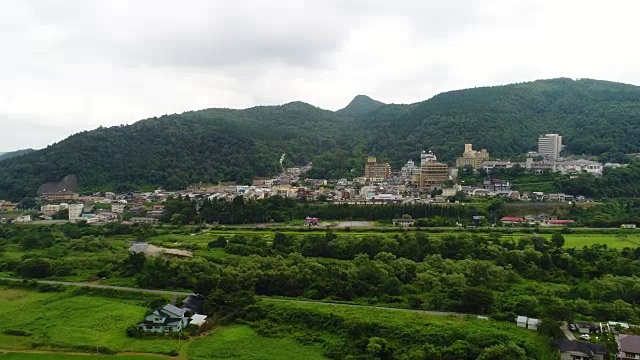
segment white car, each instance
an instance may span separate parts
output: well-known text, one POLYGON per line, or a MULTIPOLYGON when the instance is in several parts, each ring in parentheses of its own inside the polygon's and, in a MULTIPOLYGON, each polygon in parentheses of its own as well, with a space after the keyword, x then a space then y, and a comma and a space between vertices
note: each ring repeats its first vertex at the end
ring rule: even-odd
POLYGON ((584 335, 580 335, 580 338, 585 340, 589 340, 590 339, 590 335, 586 334, 582 334, 584 335))

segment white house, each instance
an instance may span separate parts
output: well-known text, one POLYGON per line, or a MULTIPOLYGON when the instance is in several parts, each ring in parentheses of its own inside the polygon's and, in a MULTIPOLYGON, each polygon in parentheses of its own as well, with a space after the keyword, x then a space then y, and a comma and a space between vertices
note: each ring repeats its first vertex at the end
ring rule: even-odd
POLYGON ((144 321, 138 325, 139 328, 147 332, 164 333, 168 333, 181 332, 188 324, 188 318, 185 316, 186 310, 182 309, 170 304, 168 304, 154 310, 146 316, 144 321))
POLYGON ((112 212, 115 213, 120 214, 124 213, 124 212, 126 208, 126 204, 112 204, 111 209, 112 212))
POLYGON ((31 215, 23 215, 18 217, 12 222, 17 223, 25 223, 33 221, 31 215))

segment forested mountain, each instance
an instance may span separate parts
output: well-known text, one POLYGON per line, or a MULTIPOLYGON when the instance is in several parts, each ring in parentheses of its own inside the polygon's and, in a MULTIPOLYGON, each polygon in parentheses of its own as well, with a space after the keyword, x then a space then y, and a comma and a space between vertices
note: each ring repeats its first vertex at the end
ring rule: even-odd
POLYGON ((33 194, 41 183, 58 180, 69 174, 76 174, 82 189, 124 189, 131 186, 149 185, 179 188, 195 182, 216 182, 226 180, 247 182, 253 177, 278 173, 280 154, 287 153, 285 166, 313 161, 312 177, 334 178, 360 173, 367 154, 390 161, 396 168, 410 158, 417 159, 421 150, 430 148, 443 160, 451 162, 462 152, 463 143, 472 142, 476 148, 487 148, 493 157, 509 157, 534 149, 539 134, 554 132, 562 133, 567 152, 615 158, 625 153, 640 152, 640 87, 617 83, 586 79, 574 80, 562 78, 499 86, 450 91, 419 103, 407 105, 383 104, 359 95, 344 109, 332 112, 299 102, 278 106, 263 106, 242 110, 210 109, 143 120, 132 125, 98 129, 77 134, 47 148, 0 162, 0 198, 18 198, 33 194))
POLYGON ((1 161, 16 157, 30 153, 36 151, 36 150, 29 148, 30 149, 26 149, 9 152, 4 153, 0 153, 0 161, 1 161))

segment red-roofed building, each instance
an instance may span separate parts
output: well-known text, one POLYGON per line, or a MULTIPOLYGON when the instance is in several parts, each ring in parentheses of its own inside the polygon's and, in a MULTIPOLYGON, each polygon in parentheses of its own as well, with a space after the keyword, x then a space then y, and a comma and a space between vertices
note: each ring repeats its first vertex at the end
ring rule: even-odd
POLYGON ((564 226, 575 223, 575 221, 573 220, 563 220, 559 219, 557 220, 548 220, 547 223, 550 226, 564 226))
POLYGON ((501 217, 500 221, 505 224, 520 224, 525 222, 525 219, 520 217, 506 216, 502 218, 501 217))
POLYGON ((320 224, 320 220, 319 218, 315 218, 307 217, 304 224, 306 226, 316 226, 320 224))

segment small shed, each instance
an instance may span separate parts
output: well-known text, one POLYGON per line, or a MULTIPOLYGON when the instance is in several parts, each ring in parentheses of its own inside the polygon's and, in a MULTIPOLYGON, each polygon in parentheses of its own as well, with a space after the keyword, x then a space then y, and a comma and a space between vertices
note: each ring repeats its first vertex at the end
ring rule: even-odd
POLYGON ((196 314, 192 316, 190 320, 190 325, 202 326, 205 322, 207 318, 207 316, 206 315, 196 314))
POLYGON ((203 310, 203 306, 204 300, 202 296, 200 295, 189 295, 188 297, 184 299, 182 305, 182 309, 186 310, 189 314, 197 314, 202 312, 203 310))
POLYGON ((527 328, 531 330, 537 330, 537 328, 540 322, 539 319, 531 318, 530 317, 527 321, 527 328))
POLYGON ((527 317, 525 316, 519 316, 516 318, 516 322, 518 327, 527 328, 527 317))

